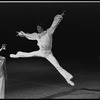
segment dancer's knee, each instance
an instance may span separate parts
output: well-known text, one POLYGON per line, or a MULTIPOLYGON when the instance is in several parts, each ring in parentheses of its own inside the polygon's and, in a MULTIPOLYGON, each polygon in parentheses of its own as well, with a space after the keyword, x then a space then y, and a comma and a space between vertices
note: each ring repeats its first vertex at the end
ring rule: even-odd
POLYGON ((21 51, 19 51, 18 50, 17 55, 25 55, 25 53, 21 51))
POLYGON ((18 53, 17 51, 17 55, 21 54, 20 50, 18 53))

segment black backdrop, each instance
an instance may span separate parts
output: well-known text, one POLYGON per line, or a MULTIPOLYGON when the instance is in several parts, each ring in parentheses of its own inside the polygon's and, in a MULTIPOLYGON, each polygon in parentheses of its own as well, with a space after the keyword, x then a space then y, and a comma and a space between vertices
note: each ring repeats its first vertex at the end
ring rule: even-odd
POLYGON ((66 10, 66 14, 63 19, 62 21, 57 28, 53 36, 53 47, 52 49, 55 56, 59 59, 65 59, 69 57, 84 58, 89 59, 94 58, 92 59, 97 59, 100 53, 100 28, 100 3, 0 3, 0 45, 3 45, 1 44, 6 43, 7 45, 7 50, 1 52, 1 55, 3 55, 9 58, 9 54, 11 53, 15 53, 20 50, 21 51, 25 51, 29 52, 34 50, 38 50, 38 48, 36 45, 37 42, 35 41, 30 41, 25 38, 15 36, 17 35, 16 31, 21 31, 28 32, 32 33, 37 31, 36 29, 36 25, 41 23, 44 25, 44 29, 45 29, 49 28, 52 23, 54 16, 58 15, 56 14, 60 14, 65 10, 66 10))

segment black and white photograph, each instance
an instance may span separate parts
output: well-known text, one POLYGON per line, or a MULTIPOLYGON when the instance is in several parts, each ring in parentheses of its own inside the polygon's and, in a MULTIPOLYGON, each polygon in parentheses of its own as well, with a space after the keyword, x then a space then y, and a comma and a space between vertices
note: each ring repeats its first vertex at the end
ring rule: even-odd
POLYGON ((100 2, 94 2, 90 1, 86 2, 85 1, 81 2, 75 1, 72 2, 68 1, 18 1, 12 2, 8 1, 6 2, 0 2, 0 76, 0 98, 5 99, 100 99, 100 2))

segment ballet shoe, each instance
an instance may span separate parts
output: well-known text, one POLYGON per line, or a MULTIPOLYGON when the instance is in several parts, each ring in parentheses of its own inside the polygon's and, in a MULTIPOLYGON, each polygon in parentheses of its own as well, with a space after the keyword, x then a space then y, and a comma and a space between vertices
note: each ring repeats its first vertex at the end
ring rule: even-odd
POLYGON ((72 86, 76 85, 73 83, 75 82, 70 81, 72 80, 67 80, 68 83, 72 86))
POLYGON ((10 54, 10 57, 13 58, 17 58, 19 57, 14 54, 10 54))

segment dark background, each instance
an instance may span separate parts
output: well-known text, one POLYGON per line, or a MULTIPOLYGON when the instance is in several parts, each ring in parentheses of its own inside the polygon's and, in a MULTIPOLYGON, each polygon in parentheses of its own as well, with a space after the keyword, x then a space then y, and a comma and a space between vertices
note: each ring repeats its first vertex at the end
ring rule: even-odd
POLYGON ((9 54, 14 53, 14 55, 18 51, 22 51, 29 52, 33 51, 38 50, 38 46, 36 45, 37 41, 31 41, 25 38, 15 36, 17 35, 16 31, 22 31, 31 33, 33 32, 37 32, 36 27, 36 25, 43 23, 44 29, 46 29, 50 27, 53 21, 53 19, 57 14, 61 14, 65 9, 66 11, 65 15, 66 14, 61 22, 55 31, 54 35, 53 36, 53 46, 52 50, 54 54, 54 55, 60 63, 66 62, 69 61, 76 61, 80 62, 81 61, 89 63, 99 63, 99 59, 98 57, 100 54, 100 28, 100 3, 10 3, 0 3, 0 45, 2 46, 3 42, 7 44, 7 50, 1 52, 1 55, 6 57, 8 62, 9 61, 13 61, 9 56, 9 54))

